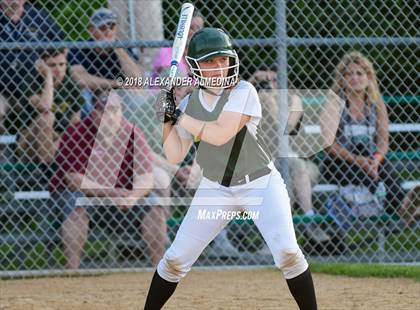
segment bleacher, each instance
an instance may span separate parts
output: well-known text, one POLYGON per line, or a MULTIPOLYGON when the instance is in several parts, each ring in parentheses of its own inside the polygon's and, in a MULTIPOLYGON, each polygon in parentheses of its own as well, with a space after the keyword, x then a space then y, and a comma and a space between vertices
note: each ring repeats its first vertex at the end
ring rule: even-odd
MULTIPOLYGON (((45 216, 51 196, 50 192, 46 188, 31 187, 31 177, 22 180, 21 176, 40 173, 38 165, 18 162, 12 156, 16 143, 16 135, 2 135, 0 139, 0 145, 3 150, 0 160, 0 173, 2 198, 0 202, 0 244, 10 243, 19 244, 23 247, 32 242, 59 242, 58 224, 52 212, 49 216, 45 216), (29 220, 29 224, 24 221, 29 220), (15 226, 13 221, 17 221, 15 226), (20 185, 18 181, 20 177, 20 185)), ((387 155, 388 159, 396 163, 403 161, 408 162, 419 168, 420 160, 420 149, 393 149, 387 155)), ((390 132, 392 136, 405 134, 416 135, 420 132, 420 123, 405 123, 391 122, 390 127, 390 132)), ((420 106, 420 97, 385 97, 386 104, 390 107, 405 105, 420 106)), ((314 195, 327 195, 339 188, 333 184, 318 184, 313 189, 314 195)), ((331 222, 330 218, 323 216, 311 218, 295 214, 293 218, 295 224, 306 223, 310 221, 321 222, 331 222)), ((401 185, 407 191, 416 186, 420 186, 420 179, 404 179, 401 185)), ((320 134, 320 126, 306 126, 302 129, 308 134, 320 134)), ((180 223, 180 218, 172 218, 168 220, 169 227, 176 227, 180 223)), ((383 222, 392 218, 391 217, 382 218, 383 222)), ((393 120, 392 112, 389 119, 393 120)))

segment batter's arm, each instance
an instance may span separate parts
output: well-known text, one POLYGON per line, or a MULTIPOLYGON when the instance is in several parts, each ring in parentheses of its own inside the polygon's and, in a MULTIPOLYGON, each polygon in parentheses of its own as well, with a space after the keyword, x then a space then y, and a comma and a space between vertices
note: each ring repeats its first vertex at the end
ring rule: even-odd
POLYGON ((216 121, 208 122, 198 120, 184 114, 179 121, 179 125, 195 136, 208 143, 218 146, 225 144, 239 132, 245 125, 250 120, 250 116, 240 113, 227 111, 223 111, 216 121))
POLYGON ((182 138, 177 131, 174 126, 169 123, 165 123, 163 126, 163 146, 166 157, 171 164, 178 164, 184 159, 188 152, 193 142, 192 138, 186 139, 182 138))

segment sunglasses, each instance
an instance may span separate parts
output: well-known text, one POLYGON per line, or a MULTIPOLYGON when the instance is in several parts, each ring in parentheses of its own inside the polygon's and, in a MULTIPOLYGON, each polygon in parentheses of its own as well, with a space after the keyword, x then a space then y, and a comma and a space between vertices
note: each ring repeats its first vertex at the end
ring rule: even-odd
POLYGON ((108 23, 103 25, 102 25, 99 27, 97 28, 101 31, 104 32, 109 29, 109 30, 113 30, 116 26, 116 23, 108 23))

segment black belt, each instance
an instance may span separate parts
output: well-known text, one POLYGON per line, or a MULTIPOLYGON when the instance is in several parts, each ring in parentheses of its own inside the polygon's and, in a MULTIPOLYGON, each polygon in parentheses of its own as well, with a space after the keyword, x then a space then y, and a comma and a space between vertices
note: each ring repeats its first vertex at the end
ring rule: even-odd
POLYGON ((271 169, 267 166, 265 167, 245 176, 232 178, 224 178, 220 184, 226 187, 236 186, 245 184, 252 181, 257 179, 263 176, 268 175, 271 171, 271 169), (248 178, 248 182, 247 181, 247 176, 248 178))

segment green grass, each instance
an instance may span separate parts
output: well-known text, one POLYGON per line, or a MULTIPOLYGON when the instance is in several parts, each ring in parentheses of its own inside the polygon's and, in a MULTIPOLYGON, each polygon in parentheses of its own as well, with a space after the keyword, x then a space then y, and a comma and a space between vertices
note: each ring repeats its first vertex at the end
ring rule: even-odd
MULTIPOLYGON (((23 266, 19 263, 18 250, 19 246, 13 243, 8 243, 0 244, 0 270, 16 270, 21 268, 37 270, 38 269, 59 268, 64 265, 65 260, 60 244, 47 249, 41 241, 21 249, 25 252, 19 255, 23 260, 23 266)), ((314 264, 316 271, 354 276, 358 276, 364 273, 358 269, 365 269, 370 272, 365 276, 376 276, 376 274, 387 274, 392 267, 399 272, 394 276, 406 276, 405 267, 399 266, 371 265, 367 264, 363 265, 359 265, 337 264, 314 264), (375 266, 379 266, 387 271, 383 272, 375 266)), ((386 236, 385 249, 388 252, 420 251, 420 242, 418 237, 420 234, 420 229, 406 229, 399 233, 390 234, 386 236)), ((363 255, 366 253, 377 250, 378 246, 376 239, 376 235, 364 229, 356 231, 350 231, 347 237, 347 244, 353 247, 354 255, 363 255)), ((103 240, 96 241, 88 241, 85 247, 85 256, 91 260, 98 260, 102 261, 108 254, 111 242, 103 240)), ((242 245, 251 247, 259 248, 262 239, 253 230, 247 232, 243 232, 242 245)), ((415 268, 416 271, 412 273, 412 277, 420 279, 420 266, 407 268, 415 268)), ((298 238, 299 244, 303 245, 307 240, 302 234, 298 234, 298 238)))
POLYGON ((420 282, 420 266, 411 266, 389 265, 382 264, 348 263, 322 263, 310 262, 312 272, 355 277, 368 277, 391 278, 396 278, 400 277, 405 278, 411 278, 415 280, 420 282))

